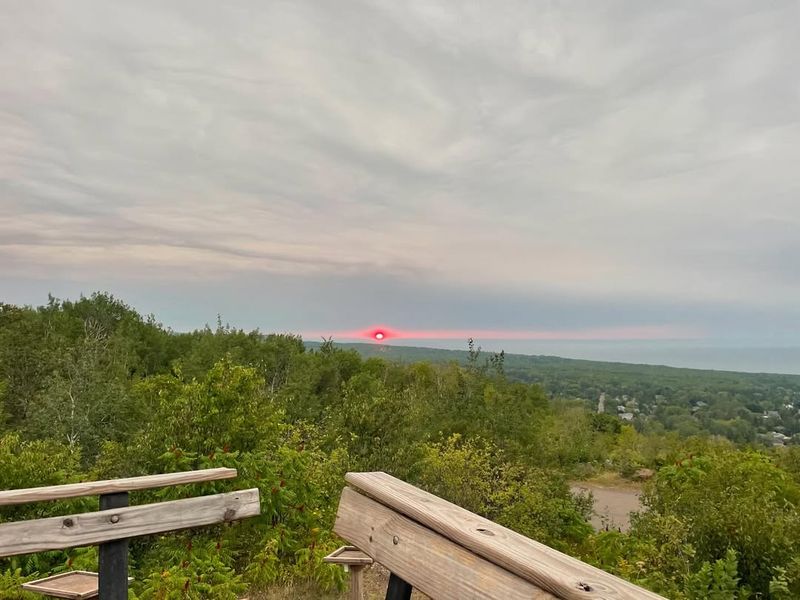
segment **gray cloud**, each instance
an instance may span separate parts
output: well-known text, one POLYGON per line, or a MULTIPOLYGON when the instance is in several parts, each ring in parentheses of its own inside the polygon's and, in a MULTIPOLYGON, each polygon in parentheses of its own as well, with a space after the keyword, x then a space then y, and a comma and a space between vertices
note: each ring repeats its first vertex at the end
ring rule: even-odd
POLYGON ((703 328, 713 336, 753 335, 758 328, 800 338, 796 257, 800 248, 800 182, 796 175, 800 144, 800 81, 796 76, 800 6, 795 2, 549 3, 367 2, 140 2, 131 4, 79 0, 75 2, 6 2, 0 9, 0 274, 10 298, 36 303, 44 281, 71 292, 135 282, 144 306, 156 306, 170 314, 170 285, 216 297, 217 310, 246 309, 232 294, 259 295, 264 326, 315 329, 371 317, 421 326, 495 326, 491 310, 505 302, 503 326, 530 326, 534 313, 548 326, 672 323, 703 328), (309 294, 302 303, 279 294, 309 294), (360 307, 352 319, 341 317, 354 304, 360 307))

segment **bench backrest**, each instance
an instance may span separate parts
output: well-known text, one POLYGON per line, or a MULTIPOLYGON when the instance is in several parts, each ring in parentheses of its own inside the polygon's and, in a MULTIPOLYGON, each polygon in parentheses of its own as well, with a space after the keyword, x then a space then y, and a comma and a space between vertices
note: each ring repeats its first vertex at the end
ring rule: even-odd
POLYGON ((158 488, 176 485, 236 478, 236 469, 219 468, 204 470, 16 490, 0 491, 0 506, 97 495, 101 496, 101 508, 105 499, 114 498, 116 507, 96 512, 5 523, 0 524, 0 557, 105 543, 110 541, 238 520, 258 515, 260 508, 258 489, 253 489, 143 505, 127 506, 127 493, 131 491, 158 488))

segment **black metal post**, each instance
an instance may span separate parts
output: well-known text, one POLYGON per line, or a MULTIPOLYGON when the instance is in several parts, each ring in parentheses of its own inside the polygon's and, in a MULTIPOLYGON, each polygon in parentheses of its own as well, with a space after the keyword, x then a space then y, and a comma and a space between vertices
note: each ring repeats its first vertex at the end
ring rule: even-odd
POLYGON ((412 586, 394 573, 391 573, 387 589, 386 600, 410 600, 412 592, 412 586))
MULTIPOLYGON (((128 539, 119 539, 99 545, 99 600, 127 600, 128 596, 128 539)), ((125 492, 100 495, 100 510, 108 510, 129 506, 129 494, 125 492)), ((110 524, 115 524, 119 521, 113 515, 109 518, 110 524)))

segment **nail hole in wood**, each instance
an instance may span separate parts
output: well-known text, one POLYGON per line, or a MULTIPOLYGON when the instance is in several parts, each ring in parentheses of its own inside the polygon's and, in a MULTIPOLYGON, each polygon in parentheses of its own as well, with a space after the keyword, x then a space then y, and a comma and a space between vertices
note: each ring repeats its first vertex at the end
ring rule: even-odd
POLYGON ((589 584, 581 582, 578 583, 578 588, 582 590, 587 592, 592 591, 592 586, 589 584))
POLYGON ((478 532, 488 536, 494 536, 495 534, 489 530, 484 528, 477 528, 477 530, 478 532))

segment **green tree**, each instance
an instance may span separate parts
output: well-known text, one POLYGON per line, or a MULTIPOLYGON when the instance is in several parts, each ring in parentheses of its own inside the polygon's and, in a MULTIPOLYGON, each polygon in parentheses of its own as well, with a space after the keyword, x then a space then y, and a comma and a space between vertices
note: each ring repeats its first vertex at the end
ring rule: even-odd
MULTIPOLYGON (((693 569, 724 559, 730 549, 738 556, 738 572, 742 585, 764 596, 768 596, 770 583, 780 569, 788 567, 797 554, 800 537, 800 487, 764 455, 756 452, 719 449, 700 456, 689 457, 672 466, 662 468, 644 494, 643 502, 647 509, 634 522, 633 535, 654 539, 657 544, 664 534, 662 524, 666 517, 674 521, 672 527, 685 533, 684 542, 694 550, 693 569)), ((794 590, 800 581, 789 581, 794 590)))

